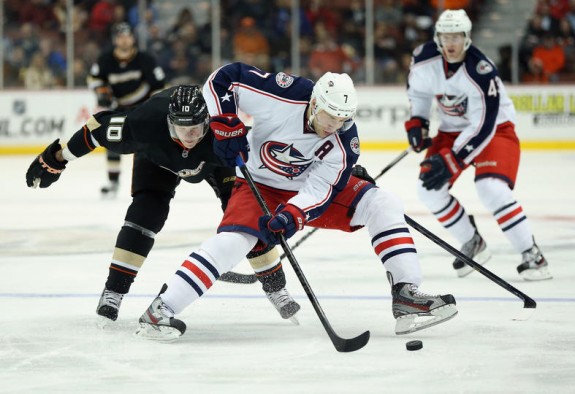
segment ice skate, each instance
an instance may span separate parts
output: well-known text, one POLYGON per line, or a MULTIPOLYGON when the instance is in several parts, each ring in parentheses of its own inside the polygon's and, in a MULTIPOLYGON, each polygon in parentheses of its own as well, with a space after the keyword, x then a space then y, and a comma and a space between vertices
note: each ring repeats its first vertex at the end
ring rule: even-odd
POLYGON ((548 264, 537 245, 534 243, 533 247, 527 250, 522 253, 522 263, 517 266, 517 271, 522 277, 524 279, 528 281, 538 281, 540 280, 553 279, 548 269, 548 264))
POLYGON ((117 293, 113 291, 109 290, 105 288, 102 293, 98 304, 96 312, 100 316, 99 321, 99 325, 102 327, 113 321, 116 321, 118 316, 119 310, 124 294, 117 293))
MULTIPOLYGON (((474 221, 473 216, 469 216, 471 223, 475 229, 475 232, 471 240, 463 244, 460 252, 466 256, 472 259, 479 264, 483 265, 490 259, 491 255, 487 248, 485 241, 478 232, 474 221)), ((475 271, 472 267, 464 263, 462 260, 456 259, 453 263, 453 267, 456 271, 458 277, 464 277, 475 271)))
POLYGON ((117 194, 119 189, 119 182, 117 181, 109 181, 108 183, 104 185, 101 189, 101 193, 102 197, 107 198, 112 198, 116 197, 117 194))
POLYGON ((300 310, 300 306, 291 296, 285 288, 280 289, 282 290, 270 293, 266 293, 267 297, 272 304, 277 310, 280 314, 283 319, 289 319, 293 324, 299 325, 299 321, 295 315, 300 310))
POLYGON ((151 339, 159 341, 172 341, 183 335, 186 330, 186 326, 184 322, 178 319, 174 318, 174 312, 168 305, 163 302, 160 296, 167 289, 167 285, 164 284, 159 294, 140 318, 139 321, 140 326, 136 332, 136 335, 147 339, 151 339))
POLYGON ((458 312, 456 308, 456 302, 454 298, 451 294, 441 295, 431 295, 425 294, 419 291, 416 285, 409 283, 399 283, 392 286, 392 310, 396 321, 395 334, 400 335, 410 333, 436 325, 453 318, 458 312))

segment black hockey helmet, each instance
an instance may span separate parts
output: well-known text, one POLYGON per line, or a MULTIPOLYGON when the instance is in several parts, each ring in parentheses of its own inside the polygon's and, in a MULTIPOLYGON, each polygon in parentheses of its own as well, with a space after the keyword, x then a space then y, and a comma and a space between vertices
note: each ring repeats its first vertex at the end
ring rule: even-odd
POLYGON ((170 98, 168 120, 174 125, 183 125, 181 126, 194 125, 204 123, 208 124, 208 113, 207 106, 199 86, 195 85, 179 85, 173 92, 170 98))
POLYGON ((133 34, 131 26, 127 23, 123 22, 115 24, 112 28, 112 37, 115 39, 118 35, 123 34, 133 34))

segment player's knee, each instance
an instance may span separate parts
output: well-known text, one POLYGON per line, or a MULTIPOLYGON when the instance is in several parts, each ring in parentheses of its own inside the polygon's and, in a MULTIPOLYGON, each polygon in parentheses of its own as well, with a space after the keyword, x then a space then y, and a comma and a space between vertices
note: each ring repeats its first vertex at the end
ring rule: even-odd
POLYGON ((160 232, 164 225, 169 213, 169 205, 172 197, 169 193, 153 192, 138 192, 133 196, 133 200, 126 215, 126 221, 134 223, 155 233, 160 232))
POLYGON ((506 205, 514 202, 515 200, 513 196, 512 191, 507 183, 500 179, 494 178, 485 178, 478 180, 475 184, 479 198, 483 204, 490 212, 494 212, 506 205))
POLYGON ((422 181, 417 183, 416 191, 419 199, 429 210, 433 211, 437 211, 441 209, 446 206, 449 202, 450 198, 449 192, 445 189, 435 190, 429 190, 422 186, 422 181))

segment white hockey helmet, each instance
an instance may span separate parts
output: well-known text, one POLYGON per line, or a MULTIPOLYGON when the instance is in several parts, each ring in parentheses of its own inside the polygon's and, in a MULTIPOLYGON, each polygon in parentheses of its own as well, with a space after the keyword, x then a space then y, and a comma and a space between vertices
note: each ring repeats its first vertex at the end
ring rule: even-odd
POLYGON ((434 40, 440 51, 442 47, 439 38, 439 33, 464 33, 465 39, 464 48, 465 52, 468 49, 472 42, 470 37, 472 28, 472 23, 463 8, 458 10, 445 10, 440 16, 436 22, 435 27, 434 40))
POLYGON ((352 80, 348 74, 344 73, 339 74, 337 73, 327 72, 315 83, 311 96, 311 100, 315 102, 312 113, 314 117, 321 109, 333 116, 353 118, 356 112, 358 104, 357 93, 352 80))

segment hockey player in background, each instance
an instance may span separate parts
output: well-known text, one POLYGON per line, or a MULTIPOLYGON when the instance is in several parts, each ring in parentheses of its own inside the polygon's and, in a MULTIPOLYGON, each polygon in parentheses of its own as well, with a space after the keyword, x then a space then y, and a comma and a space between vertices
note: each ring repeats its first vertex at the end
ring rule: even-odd
POLYGON ((282 73, 268 73, 241 63, 233 63, 216 70, 209 78, 203 90, 211 116, 210 127, 215 137, 213 150, 232 166, 237 156, 242 155, 267 204, 275 213, 271 216, 265 216, 240 172, 235 173, 238 177, 217 234, 203 243, 181 266, 140 318, 139 335, 146 338, 165 340, 174 339, 184 333, 186 324, 174 316, 205 293, 220 273, 232 269, 248 251, 279 244, 279 233, 289 238, 307 225, 351 232, 366 226, 375 254, 386 270, 391 286, 393 315, 396 319, 395 333, 403 334, 441 323, 455 316, 457 311, 453 295, 427 295, 417 290, 422 280, 416 250, 405 221, 402 203, 395 195, 353 175, 351 171, 359 156, 359 140, 354 118, 357 106, 357 95, 352 81, 347 74, 325 73, 314 86, 311 80, 282 73), (240 110, 252 116, 255 122, 250 132, 236 115, 240 110))
MULTIPOLYGON (((116 320, 123 297, 129 290, 154 244, 154 237, 162 228, 168 216, 170 203, 181 180, 192 183, 207 182, 221 201, 222 210, 226 207, 235 179, 235 170, 221 161, 212 148, 213 134, 208 132, 208 110, 200 88, 194 85, 181 85, 160 92, 144 103, 127 112, 105 111, 93 115, 81 130, 75 133, 63 149, 57 139, 45 149, 32 163, 26 174, 26 180, 29 187, 47 188, 59 178, 67 163, 91 152, 99 145, 119 154, 134 153, 132 180, 132 202, 127 211, 124 224, 117 237, 107 280, 97 307, 97 314, 103 317, 103 323, 116 320)), ((250 262, 258 272, 258 277, 268 298, 284 319, 290 319, 297 324, 295 314, 301 308, 285 290, 286 281, 277 250, 270 247, 248 255, 250 262)), ((218 275, 213 274, 212 279, 218 279, 218 275)))
MULTIPOLYGON (((133 33, 128 23, 120 23, 112 27, 113 48, 101 54, 97 60, 91 67, 87 79, 88 87, 95 91, 99 108, 123 111, 143 102, 153 94, 164 88, 165 82, 165 74, 152 55, 138 50, 133 33)), ((113 151, 107 150, 107 173, 109 182, 101 188, 102 195, 106 197, 114 197, 118 191, 120 172, 121 156, 113 151)))
MULTIPOLYGON (((529 222, 521 206, 515 199, 512 192, 516 179, 520 156, 520 145, 514 129, 515 111, 512 101, 508 97, 494 65, 481 51, 471 44, 471 22, 464 10, 446 10, 440 16, 435 25, 434 41, 423 44, 414 50, 412 64, 409 75, 407 92, 411 108, 411 117, 405 124, 409 143, 415 152, 428 151, 421 165, 418 186, 419 197, 437 219, 462 245, 461 252, 483 265, 490 256, 484 240, 478 231, 473 219, 449 190, 462 172, 470 166, 475 166, 475 184, 479 198, 495 218, 501 229, 516 251, 522 255, 522 261, 517 267, 518 273, 526 280, 542 280, 551 278, 546 260, 535 242, 529 222), (429 123, 432 101, 437 98, 440 123, 437 135, 433 138, 429 138, 429 123)), ((456 258, 453 264, 458 276, 463 278, 474 270, 456 258)))

